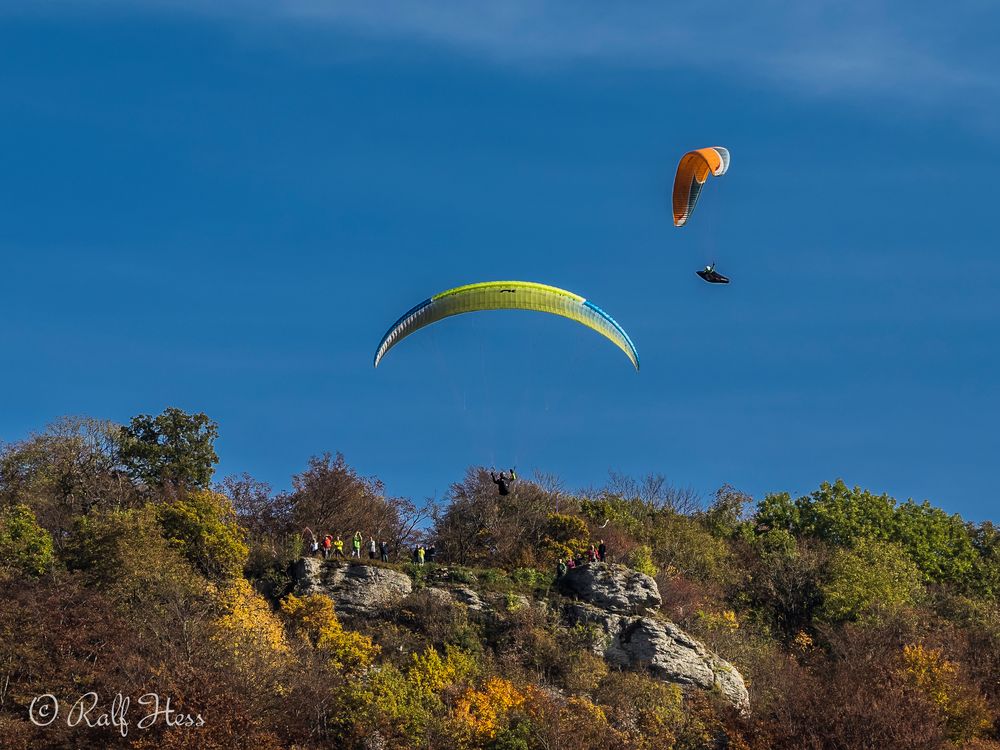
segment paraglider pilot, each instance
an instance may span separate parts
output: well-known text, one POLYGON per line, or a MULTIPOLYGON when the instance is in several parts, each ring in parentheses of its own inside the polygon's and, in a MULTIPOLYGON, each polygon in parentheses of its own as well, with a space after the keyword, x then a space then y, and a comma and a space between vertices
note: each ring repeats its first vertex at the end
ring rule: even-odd
POLYGON ((492 471, 490 473, 491 478, 498 488, 499 495, 503 496, 507 496, 509 493, 510 486, 517 478, 516 474, 513 468, 510 471, 510 478, 506 478, 503 471, 500 472, 499 476, 492 471))
POLYGON ((698 275, 707 282, 714 283, 729 284, 729 279, 716 271, 715 270, 715 264, 707 266, 702 270, 696 271, 697 275, 698 275))

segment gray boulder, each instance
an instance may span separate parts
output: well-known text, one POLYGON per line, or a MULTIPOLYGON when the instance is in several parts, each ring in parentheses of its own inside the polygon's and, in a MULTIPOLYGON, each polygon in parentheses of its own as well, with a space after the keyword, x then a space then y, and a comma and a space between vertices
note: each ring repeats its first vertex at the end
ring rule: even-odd
POLYGON ((749 711, 749 695, 742 676, 733 665, 722 659, 670 621, 646 616, 631 616, 612 613, 587 604, 575 603, 566 607, 565 614, 572 622, 596 625, 603 635, 595 645, 595 651, 606 658, 608 662, 625 669, 646 669, 657 678, 689 688, 717 691, 727 702, 743 712, 749 711))
POLYGON ((412 580, 403 572, 372 565, 325 561, 314 558, 301 558, 295 565, 293 573, 296 580, 296 589, 300 594, 325 593, 333 599, 338 613, 350 616, 361 615, 368 616, 395 606, 412 591, 412 580))
POLYGON ((646 667, 655 676, 666 681, 707 690, 718 690, 729 703, 744 712, 749 710, 749 696, 743 677, 735 667, 712 652, 703 644, 690 636, 672 622, 640 616, 629 623, 618 633, 616 655, 625 655, 629 667, 646 667))
POLYGON ((625 614, 636 614, 658 609, 661 603, 661 598, 655 581, 649 576, 619 565, 603 563, 591 563, 586 565, 571 569, 559 580, 558 585, 561 592, 610 612, 625 614))
POLYGON ((477 592, 473 589, 462 587, 453 589, 453 593, 456 600, 467 606, 470 611, 480 613, 486 611, 487 607, 477 592))
POLYGON ((422 590, 429 601, 434 603, 437 607, 448 607, 452 605, 453 601, 452 595, 446 589, 434 587, 427 587, 422 590))

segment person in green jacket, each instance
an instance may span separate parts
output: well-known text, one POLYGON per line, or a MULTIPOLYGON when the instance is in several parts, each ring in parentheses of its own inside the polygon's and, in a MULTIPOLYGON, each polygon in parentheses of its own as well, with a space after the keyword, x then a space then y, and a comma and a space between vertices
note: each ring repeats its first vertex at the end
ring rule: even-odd
POLYGON ((360 531, 356 531, 353 538, 352 545, 352 557, 357 557, 360 561, 360 553, 363 540, 363 536, 360 531))

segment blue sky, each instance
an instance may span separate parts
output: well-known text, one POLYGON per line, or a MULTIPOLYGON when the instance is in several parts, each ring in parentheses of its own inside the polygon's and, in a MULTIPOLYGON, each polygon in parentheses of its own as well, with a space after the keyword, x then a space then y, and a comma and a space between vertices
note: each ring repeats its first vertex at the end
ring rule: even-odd
POLYGON ((644 2, 612 12, 606 4, 508 3, 491 10, 435 0, 426 4, 234 0, 213 10, 185 1, 9 3, 0 8, 0 440, 16 440, 65 413, 125 419, 171 405, 206 412, 220 423, 221 474, 248 471, 282 489, 312 454, 339 450, 363 473, 381 476, 389 492, 419 499, 439 495, 473 463, 557 474, 569 489, 602 484, 609 469, 638 475, 654 471, 706 495, 726 481, 759 497, 770 490, 804 493, 836 477, 902 498, 926 499, 974 519, 995 518, 1000 310, 995 214, 999 56, 992 37, 1000 16, 988 3, 958 3, 946 14, 928 3, 702 3, 682 11, 644 2), (529 314, 480 314, 440 323, 398 345, 375 372, 370 359, 385 328, 413 303, 460 283, 500 278, 542 281, 581 293, 611 313, 633 336, 643 365, 639 375, 610 343, 567 321, 529 314), (734 155, 729 174, 709 185, 688 228, 672 228, 668 200, 676 161, 687 148, 724 144, 734 155), (735 282, 725 289, 705 285, 692 271, 713 259, 735 282))

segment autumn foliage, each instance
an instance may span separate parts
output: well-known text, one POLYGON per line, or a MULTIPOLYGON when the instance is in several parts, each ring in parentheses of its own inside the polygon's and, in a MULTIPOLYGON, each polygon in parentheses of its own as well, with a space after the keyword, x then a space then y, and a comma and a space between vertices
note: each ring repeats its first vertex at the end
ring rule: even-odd
POLYGON ((488 750, 731 748, 735 750, 1000 750, 1000 534, 991 523, 970 524, 927 503, 904 502, 835 481, 799 498, 779 493, 754 501, 727 485, 706 502, 655 477, 637 481, 612 474, 606 486, 571 494, 549 477, 521 478, 501 501, 484 467, 472 467, 435 506, 420 510, 408 499, 387 497, 378 479, 359 475, 339 453, 313 457, 282 493, 243 474, 212 486, 217 428, 206 416, 171 409, 158 416, 140 415, 123 426, 92 419, 63 420, 40 434, 0 447, 0 748, 259 748, 263 750, 482 748, 488 750), (752 711, 740 714, 711 691, 694 691, 638 671, 621 671, 602 656, 600 627, 567 623, 554 582, 556 559, 579 558, 603 539, 613 560, 655 576, 664 600, 661 612, 736 666, 748 681, 752 711), (358 529, 391 543, 390 567, 409 574, 415 590, 397 608, 349 618, 328 595, 294 590, 290 570, 314 534, 358 529), (42 728, 28 718, 33 699, 50 693, 66 706, 92 691, 106 709, 117 694, 133 697, 129 732, 108 721, 74 729, 61 720, 42 728), (201 726, 136 726, 139 695, 169 696, 174 712, 204 720, 201 726), (492 603, 487 615, 436 591, 441 584, 470 590, 492 603), (412 565, 408 550, 416 543, 437 545, 439 565, 412 565))

